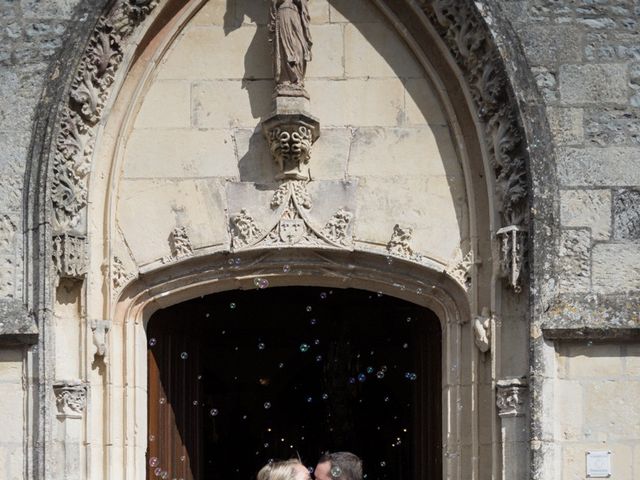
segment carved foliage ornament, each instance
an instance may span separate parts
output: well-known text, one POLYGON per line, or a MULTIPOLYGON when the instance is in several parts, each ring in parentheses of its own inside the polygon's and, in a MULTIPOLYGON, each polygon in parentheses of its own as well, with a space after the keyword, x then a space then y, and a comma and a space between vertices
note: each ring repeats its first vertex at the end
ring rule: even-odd
POLYGON ((498 381, 496 387, 496 404, 498 408, 498 414, 502 417, 515 417, 525 415, 526 409, 526 395, 528 387, 527 381, 521 378, 513 378, 498 381))
POLYGON ((86 273, 87 268, 86 251, 86 237, 81 235, 62 234, 53 237, 52 250, 52 256, 56 271, 59 277, 74 278, 82 278, 86 273))
MULTIPOLYGON (((515 225, 523 232, 528 231, 528 195, 526 161, 526 147, 522 128, 519 122, 515 104, 499 54, 493 43, 492 37, 474 2, 459 0, 420 0, 420 4, 451 51, 470 88, 477 112, 484 127, 487 144, 496 178, 496 194, 499 199, 503 225, 515 225)), ((521 256, 526 254, 524 242, 521 256)))
POLYGON ((54 392, 59 416, 70 418, 81 418, 86 405, 87 387, 80 382, 60 382, 53 385, 54 392))
POLYGON ((272 246, 289 246, 293 245, 344 248, 352 249, 352 237, 350 230, 353 214, 345 208, 341 208, 320 228, 314 225, 309 213, 313 206, 312 199, 307 189, 305 181, 289 181, 282 184, 274 193, 270 205, 273 210, 281 210, 279 222, 269 230, 255 220, 247 209, 242 209, 240 213, 230 217, 232 244, 233 251, 249 248, 258 248, 272 246))
POLYGON ((63 109, 55 144, 51 190, 54 230, 60 234, 76 228, 81 230, 85 227, 81 225, 82 213, 87 203, 87 183, 94 143, 96 127, 102 116, 115 78, 115 74, 123 59, 124 45, 134 30, 158 4, 160 0, 119 0, 107 14, 99 19, 72 83, 68 101, 63 109))

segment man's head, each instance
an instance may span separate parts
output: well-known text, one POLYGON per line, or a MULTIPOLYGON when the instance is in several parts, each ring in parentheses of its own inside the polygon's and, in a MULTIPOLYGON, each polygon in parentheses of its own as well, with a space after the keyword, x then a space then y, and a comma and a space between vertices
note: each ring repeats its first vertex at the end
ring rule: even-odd
POLYGON ((316 480, 363 480, 362 466, 362 462, 359 457, 349 452, 336 452, 334 453, 328 453, 322 456, 318 462, 314 474, 316 480))

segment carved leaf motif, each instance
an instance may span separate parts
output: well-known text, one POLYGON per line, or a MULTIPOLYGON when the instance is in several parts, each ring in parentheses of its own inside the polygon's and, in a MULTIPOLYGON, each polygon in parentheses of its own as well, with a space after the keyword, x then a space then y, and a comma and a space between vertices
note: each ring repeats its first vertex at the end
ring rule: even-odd
POLYGON ((322 235, 332 242, 345 246, 347 246, 352 242, 348 235, 348 230, 350 223, 353 218, 353 214, 345 209, 340 209, 329 221, 322 230, 322 235))

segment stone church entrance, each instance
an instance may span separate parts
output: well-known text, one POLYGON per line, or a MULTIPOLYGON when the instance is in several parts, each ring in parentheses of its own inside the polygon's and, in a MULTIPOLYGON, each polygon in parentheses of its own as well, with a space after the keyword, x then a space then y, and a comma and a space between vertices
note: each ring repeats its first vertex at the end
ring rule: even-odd
POLYGON ((439 319, 429 309, 379 293, 353 289, 306 287, 267 288, 267 280, 257 278, 255 291, 229 291, 200 297, 156 312, 148 322, 148 431, 147 478, 220 479, 250 479, 268 460, 300 457, 305 464, 312 467, 325 451, 348 450, 362 456, 369 479, 442 479, 441 450, 442 427, 441 332, 439 319))

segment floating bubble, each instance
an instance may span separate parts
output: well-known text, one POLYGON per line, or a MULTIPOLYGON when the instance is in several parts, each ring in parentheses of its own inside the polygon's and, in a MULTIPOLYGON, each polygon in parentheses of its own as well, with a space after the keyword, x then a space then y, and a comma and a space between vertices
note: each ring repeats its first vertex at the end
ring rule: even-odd
POLYGON ((323 355, 318 355, 315 357, 315 361, 317 362, 321 362, 323 357, 321 356, 323 355))
POLYGON ((299 348, 302 353, 306 353, 310 348, 310 346, 308 344, 304 343, 302 343, 299 348))
POLYGON ((157 344, 157 340, 154 338, 150 338, 148 342, 149 346, 153 347, 154 346, 157 344))
POLYGON ((374 372, 374 368, 372 366, 368 366, 370 367, 367 367, 366 371, 368 374, 372 374, 374 372))
POLYGON ((416 292, 418 295, 422 295, 423 291, 422 288, 418 288, 417 287, 416 292))
POLYGON ((363 373, 358 374, 358 378, 357 376, 359 382, 365 382, 366 380, 366 375, 363 373))
POLYGON ((186 460, 186 455, 185 457, 184 455, 180 457, 180 461, 183 462, 186 460))
POLYGON ((166 403, 166 398, 162 397, 159 399, 159 403, 162 405, 166 403))
POLYGON ((264 409, 270 409, 271 407, 271 403, 269 402, 265 402, 264 405, 264 409))
POLYGON ((214 417, 218 415, 219 414, 219 410, 215 408, 211 409, 209 413, 210 413, 210 415, 214 417))
POLYGON ((317 321, 317 319, 313 318, 310 320, 310 324, 312 325, 316 325, 317 321))
POLYGON ((160 478, 164 480, 165 479, 167 479, 169 475, 167 471, 162 471, 160 475, 160 478))
POLYGON ((384 365, 381 367, 381 371, 384 373, 388 372, 387 371, 387 367, 388 366, 384 365))
POLYGON ((324 300, 325 299, 327 298, 327 293, 325 292, 321 292, 320 294, 320 298, 324 300))
POLYGON ((183 360, 186 360, 188 358, 188 354, 187 352, 183 352, 180 354, 180 358, 183 360))
POLYGON ((154 442, 156 438, 154 435, 149 435, 149 439, 148 437, 149 442, 154 442))
POLYGON ((290 270, 290 266, 288 265, 284 265, 283 267, 283 271, 284 273, 288 273, 290 270))
POLYGON ((269 447, 269 443, 264 443, 264 448, 268 448, 269 447))
POLYGON ((195 400, 191 403, 195 406, 197 406, 199 404, 198 400, 195 400))
POLYGON ((417 375, 415 373, 411 372, 406 372, 404 376, 405 376, 405 378, 411 381, 413 381, 417 379, 417 375))
POLYGON ((379 297, 379 298, 383 296, 383 293, 379 291, 378 293, 377 291, 377 297, 379 297))
POLYGON ((261 278, 255 278, 254 281, 254 285, 259 289, 265 289, 269 286, 269 282, 267 279, 261 278))
POLYGON ((310 474, 313 474, 314 470, 314 468, 312 467, 308 467, 308 470, 310 474))
POLYGON ((342 472, 341 468, 337 465, 333 465, 330 470, 330 474, 332 478, 338 478, 341 476, 342 472))
POLYGON ((322 399, 325 400, 326 400, 330 397, 329 396, 327 393, 323 393, 322 395, 322 399))
POLYGON ((313 402, 313 398, 310 396, 306 398, 307 403, 311 403, 313 402))
POLYGON ((209 318, 210 317, 210 313, 206 313, 205 316, 205 318, 209 318))
POLYGON ((311 312, 312 310, 312 306, 308 305, 306 307, 306 312, 311 312))
POLYGON ((234 263, 234 261, 231 257, 228 261, 228 262, 229 265, 233 265, 234 263))
POLYGON ((240 258, 236 258, 234 261, 235 266, 236 265, 240 265, 241 264, 241 260, 240 258))
POLYGON ((159 465, 159 461, 157 457, 151 457, 148 462, 150 467, 153 468, 158 466, 159 465))
POLYGON ((156 467, 154 470, 154 472, 155 476, 159 477, 161 475, 162 471, 163 470, 159 467, 156 467))
POLYGON ((385 466, 386 468, 386 463, 385 461, 381 461, 380 464, 380 466, 384 468, 385 466))
POLYGON ((383 379, 385 377, 385 373, 381 370, 376 373, 376 377, 379 379, 383 379))
POLYGON ((266 346, 263 342, 259 342, 257 345, 258 350, 263 350, 267 347, 266 346))
POLYGON ((407 344, 409 343, 404 343, 402 347, 404 348, 402 349, 407 349, 409 345, 407 344))
POLYGON ((348 380, 349 385, 350 384, 354 384, 356 383, 356 379, 354 377, 350 377, 348 380))
POLYGON ((390 399, 387 395, 385 398, 384 396, 384 402, 388 403, 390 399))
POLYGON ((390 266, 393 262, 393 258, 389 256, 387 256, 386 258, 387 260, 387 262, 390 266))
POLYGON ((243 415, 242 418, 244 420, 245 420, 249 417, 247 415, 243 415))
POLYGON ((279 362, 278 368, 280 369, 284 368, 285 364, 281 362, 280 364, 279 362))
POLYGON ((316 346, 320 344, 320 340, 319 339, 315 339, 314 341, 314 345, 316 345, 316 346))

